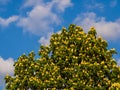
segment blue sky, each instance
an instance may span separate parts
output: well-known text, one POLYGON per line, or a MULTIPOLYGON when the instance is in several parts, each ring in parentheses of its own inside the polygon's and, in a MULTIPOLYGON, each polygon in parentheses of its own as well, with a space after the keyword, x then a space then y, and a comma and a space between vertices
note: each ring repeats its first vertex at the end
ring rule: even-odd
POLYGON ((120 37, 120 11, 119 13, 120 7, 120 0, 0 0, 0 90, 2 90, 3 87, 4 89, 4 81, 3 79, 6 73, 13 74, 14 67, 12 66, 14 62, 20 55, 24 53, 28 54, 30 51, 34 50, 37 55, 37 53, 41 44, 45 45, 49 44, 49 39, 51 34, 56 33, 60 31, 62 27, 68 27, 69 24, 73 23, 82 26, 86 33, 88 31, 91 26, 93 26, 96 28, 98 35, 102 35, 101 36, 108 41, 109 47, 110 48, 115 48, 119 54, 114 56, 118 63, 120 64, 120 41, 119 43, 120 37))

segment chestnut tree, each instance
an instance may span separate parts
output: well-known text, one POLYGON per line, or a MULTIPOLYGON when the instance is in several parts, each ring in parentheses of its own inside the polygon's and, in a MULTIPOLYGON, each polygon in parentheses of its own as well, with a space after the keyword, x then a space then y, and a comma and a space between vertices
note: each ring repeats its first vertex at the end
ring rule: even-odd
POLYGON ((91 27, 87 34, 85 33, 81 27, 73 24, 72 24, 67 28, 62 28, 61 33, 57 33, 52 35, 50 39, 50 45, 46 46, 41 45, 40 47, 39 54, 40 58, 35 58, 35 56, 34 52, 30 52, 30 54, 28 55, 22 54, 14 64, 15 69, 14 70, 14 76, 12 76, 6 75, 5 79, 6 83, 6 89, 9 90, 29 90, 27 89, 36 90, 79 90, 86 89, 91 90, 95 89, 100 90, 115 90, 120 88, 120 68, 113 57, 113 54, 117 54, 114 48, 112 49, 108 49, 108 43, 102 37, 98 36, 96 31, 94 27, 91 27))

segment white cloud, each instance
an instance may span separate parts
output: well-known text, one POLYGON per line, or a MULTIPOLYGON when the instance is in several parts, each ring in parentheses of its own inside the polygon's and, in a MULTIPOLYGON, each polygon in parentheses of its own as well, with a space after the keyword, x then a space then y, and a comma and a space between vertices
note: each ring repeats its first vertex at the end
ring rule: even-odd
POLYGON ((105 17, 97 17, 95 13, 91 12, 90 13, 86 13, 78 15, 74 21, 74 23, 79 25, 82 26, 85 31, 88 31, 91 26, 94 26, 96 28, 98 35, 100 35, 104 37, 102 38, 109 39, 115 39, 120 38, 119 36, 120 32, 120 19, 117 20, 113 22, 114 21, 106 21, 105 17))
POLYGON ((9 58, 5 60, 0 56, 0 86, 3 86, 4 85, 3 81, 4 83, 4 78, 6 74, 8 74, 13 75, 14 69, 14 65, 13 67, 14 61, 12 58, 9 58))
POLYGON ((66 8, 72 5, 70 1, 71 0, 59 0, 61 1, 57 0, 53 0, 50 2, 43 2, 43 0, 27 0, 25 4, 24 3, 25 8, 28 7, 32 6, 34 8, 31 11, 27 12, 27 17, 21 17, 19 23, 18 21, 18 26, 22 27, 24 31, 25 32, 29 32, 33 34, 41 36, 46 35, 50 32, 53 32, 53 27, 58 26, 56 25, 60 24, 61 20, 59 15, 57 11, 56 9, 55 11, 55 8, 60 10, 58 11, 61 11, 61 14, 65 9, 66 8))
POLYGON ((46 37, 44 36, 40 38, 38 42, 42 45, 45 45, 46 46, 50 44, 50 38, 52 34, 53 33, 48 33, 48 35, 46 37))
POLYGON ((51 2, 44 2, 44 0, 26 0, 25 4, 22 6, 27 7, 41 5, 49 5, 49 8, 56 8, 61 11, 63 11, 68 7, 72 6, 73 4, 72 5, 71 0, 51 0, 51 2))
POLYGON ((19 26, 23 27, 23 28, 25 32, 29 32, 36 35, 41 35, 39 36, 44 35, 48 32, 52 32, 53 28, 52 30, 52 25, 55 25, 60 23, 60 21, 55 13, 51 12, 50 8, 47 6, 42 6, 38 5, 40 6, 35 6, 32 11, 29 12, 27 17, 23 18, 21 18, 18 24, 19 26))
POLYGON ((71 2, 71 0, 53 0, 45 2, 44 0, 26 0, 22 7, 21 8, 21 9, 25 9, 29 7, 33 7, 32 8, 30 11, 26 12, 26 17, 24 16, 12 16, 8 18, 1 18, 0 16, 0 26, 5 26, 3 27, 7 26, 12 23, 17 21, 17 25, 20 27, 22 27, 24 32, 28 32, 42 37, 40 39, 39 42, 40 42, 44 44, 45 44, 45 41, 47 45, 48 43, 49 33, 55 32, 53 30, 55 29, 52 29, 61 23, 62 16, 61 18, 60 13, 63 13, 67 7, 69 7, 73 5, 71 2), (45 37, 43 36, 48 35, 48 37, 45 37))
MULTIPOLYGON (((50 44, 50 38, 52 34, 53 36, 53 33, 48 33, 47 36, 44 36, 39 39, 38 43, 42 44, 40 45, 45 45, 46 46, 50 44)), ((60 34, 61 32, 61 30, 56 33, 60 34)))
POLYGON ((72 6, 71 0, 53 0, 49 1, 39 0, 26 0, 23 6, 23 9, 28 7, 32 7, 32 10, 28 12, 27 11, 27 16, 25 17, 21 17, 19 23, 18 21, 18 26, 22 27, 24 31, 25 32, 29 32, 33 34, 37 35, 41 37, 38 42, 43 45, 49 45, 49 43, 50 37, 52 32, 54 32, 54 29, 53 28, 61 23, 61 18, 59 14, 64 12, 66 8, 72 6))
POLYGON ((26 0, 23 6, 26 7, 34 6, 39 5, 44 2, 42 1, 44 0, 26 0))
POLYGON ((18 20, 18 16, 12 16, 6 19, 0 17, 0 25, 3 26, 8 26, 9 24, 14 22, 18 20))
POLYGON ((68 7, 72 6, 73 4, 72 5, 71 0, 52 0, 51 5, 52 5, 57 8, 58 10, 63 11, 68 7), (54 6, 54 5, 55 5, 56 6, 54 6))
POLYGON ((117 65, 120 66, 120 59, 117 60, 117 65))

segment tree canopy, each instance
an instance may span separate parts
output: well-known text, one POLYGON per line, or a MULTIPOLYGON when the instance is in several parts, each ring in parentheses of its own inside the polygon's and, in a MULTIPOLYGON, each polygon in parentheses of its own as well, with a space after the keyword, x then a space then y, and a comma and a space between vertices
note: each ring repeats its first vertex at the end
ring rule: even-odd
POLYGON ((78 90, 87 89, 108 90, 115 90, 120 88, 120 68, 113 57, 113 54, 117 54, 114 48, 112 49, 108 49, 108 44, 102 37, 98 36, 96 31, 94 27, 91 27, 87 34, 85 33, 81 27, 73 24, 72 24, 67 28, 62 28, 61 33, 57 33, 52 35, 50 39, 50 45, 46 46, 41 45, 40 47, 39 54, 40 58, 35 58, 35 55, 33 51, 28 54, 30 55, 24 55, 26 54, 21 55, 18 59, 14 64, 15 69, 14 70, 14 76, 12 76, 6 75, 5 79, 6 83, 6 89, 9 90, 29 90, 27 89, 36 90, 66 90, 78 90))

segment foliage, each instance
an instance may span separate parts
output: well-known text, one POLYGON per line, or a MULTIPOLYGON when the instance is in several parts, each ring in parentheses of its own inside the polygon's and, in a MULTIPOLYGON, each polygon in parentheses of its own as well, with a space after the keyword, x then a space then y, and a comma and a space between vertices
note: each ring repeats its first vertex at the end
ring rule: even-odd
POLYGON ((86 34, 80 26, 78 26, 71 24, 68 29, 64 28, 62 29, 61 33, 53 34, 51 37, 49 46, 42 46, 41 45, 39 53, 40 57, 41 58, 35 59, 34 55, 35 56, 34 52, 32 52, 27 56, 28 55, 23 55, 19 57, 17 62, 14 63, 15 68, 14 72, 14 76, 5 75, 7 76, 5 77, 6 83, 6 89, 11 90, 26 90, 30 88, 30 89, 35 90, 41 90, 45 89, 49 90, 58 90, 62 89, 66 90, 71 89, 69 90, 94 89, 101 90, 101 89, 105 90, 109 89, 110 90, 115 90, 120 88, 120 68, 117 64, 113 57, 113 54, 117 54, 116 53, 115 49, 112 49, 108 50, 108 46, 107 42, 100 37, 97 37, 97 35, 96 31, 93 26, 86 34))

